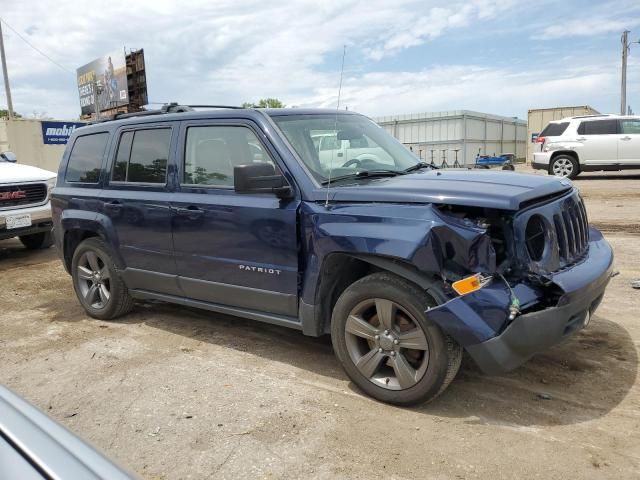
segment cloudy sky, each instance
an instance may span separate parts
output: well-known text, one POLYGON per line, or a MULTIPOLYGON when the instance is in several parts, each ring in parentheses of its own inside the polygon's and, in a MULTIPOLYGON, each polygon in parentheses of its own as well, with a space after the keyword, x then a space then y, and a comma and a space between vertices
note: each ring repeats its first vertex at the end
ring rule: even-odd
MULTIPOLYGON (((144 48, 147 63, 149 98, 151 102, 213 103, 234 104, 275 96, 290 106, 335 106, 343 45, 347 46, 341 105, 369 115, 467 109, 524 118, 529 108, 589 104, 603 113, 619 110, 620 36, 622 29, 632 30, 631 39, 640 40, 640 1, 530 0, 196 0, 192 1, 150 0, 70 1, 0 0, 0 15, 7 24, 54 61, 44 58, 7 26, 3 26, 15 110, 28 116, 44 112, 51 117, 69 119, 79 116, 75 69, 95 58, 118 49, 144 48)), ((640 44, 631 48, 628 101, 640 113, 640 44)), ((7 105, 2 88, 0 105, 7 105)))

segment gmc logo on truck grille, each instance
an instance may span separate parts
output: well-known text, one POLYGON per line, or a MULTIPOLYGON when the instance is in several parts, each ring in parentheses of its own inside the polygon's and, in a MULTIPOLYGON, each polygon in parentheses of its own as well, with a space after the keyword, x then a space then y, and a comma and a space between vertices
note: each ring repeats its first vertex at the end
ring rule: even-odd
POLYGON ((25 199, 27 195, 26 191, 22 190, 17 190, 19 191, 12 191, 0 192, 0 201, 17 200, 21 199, 25 199))
POLYGON ((5 185, 0 184, 0 209, 5 210, 13 207, 20 206, 33 205, 46 202, 47 198, 47 185, 43 183, 25 183, 21 184, 5 185))

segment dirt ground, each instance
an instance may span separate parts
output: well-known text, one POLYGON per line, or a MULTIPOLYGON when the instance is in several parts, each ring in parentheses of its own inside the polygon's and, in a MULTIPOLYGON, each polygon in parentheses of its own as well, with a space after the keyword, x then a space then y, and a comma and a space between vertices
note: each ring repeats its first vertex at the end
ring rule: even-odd
POLYGON ((130 470, 148 479, 207 478, 490 479, 508 478, 581 479, 640 479, 640 384, 638 377, 640 290, 632 290, 630 281, 640 277, 640 175, 595 174, 582 177, 576 182, 583 192, 592 223, 603 228, 616 253, 619 275, 613 278, 605 299, 589 327, 566 343, 536 357, 512 373, 496 377, 484 376, 468 358, 450 388, 432 404, 406 409, 380 404, 360 394, 337 365, 328 338, 309 338, 295 331, 211 313, 160 304, 141 304, 122 321, 103 322, 86 317, 75 298, 70 281, 54 251, 26 252, 17 241, 0 241, 0 380, 130 470))

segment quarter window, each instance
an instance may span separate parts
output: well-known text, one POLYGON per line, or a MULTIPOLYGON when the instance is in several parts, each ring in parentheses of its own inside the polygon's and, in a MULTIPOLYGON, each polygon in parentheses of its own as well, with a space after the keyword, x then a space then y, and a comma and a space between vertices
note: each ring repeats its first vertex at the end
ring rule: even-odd
POLYGON ((234 167, 254 163, 273 163, 272 159, 262 145, 253 131, 246 127, 236 126, 192 126, 187 129, 183 183, 194 185, 221 186, 234 186, 234 167))
POLYGON ((622 123, 622 134, 640 134, 640 119, 634 119, 632 120, 622 120, 621 125, 622 123))
POLYGON ((75 142, 69 158, 65 177, 68 182, 98 183, 104 154, 109 137, 107 132, 89 135, 79 136, 75 142))
POLYGON ((171 128, 159 128, 124 132, 121 136, 112 173, 112 181, 143 183, 155 183, 164 184, 166 180, 167 165, 171 140, 171 128))
POLYGON ((562 122, 560 123, 550 123, 544 128, 540 134, 541 137, 554 136, 560 136, 564 133, 567 128, 569 124, 568 122, 562 122))
POLYGON ((580 125, 578 129, 578 133, 582 135, 601 135, 614 134, 618 133, 618 120, 597 120, 595 121, 583 121, 580 125))

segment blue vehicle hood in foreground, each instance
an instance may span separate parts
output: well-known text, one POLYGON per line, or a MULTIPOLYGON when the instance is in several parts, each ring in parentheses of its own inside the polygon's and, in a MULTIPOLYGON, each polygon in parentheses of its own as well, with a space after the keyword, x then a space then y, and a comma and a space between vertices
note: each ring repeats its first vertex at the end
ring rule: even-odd
MULTIPOLYGON (((481 207, 515 211, 519 209, 522 203, 539 198, 567 191, 572 188, 570 181, 553 177, 521 174, 509 172, 483 172, 472 170, 424 170, 412 174, 366 180, 360 179, 349 183, 341 182, 331 187, 330 202, 383 202, 406 203, 438 203, 481 207)), ((324 200, 324 190, 316 190, 318 200, 324 200)))

